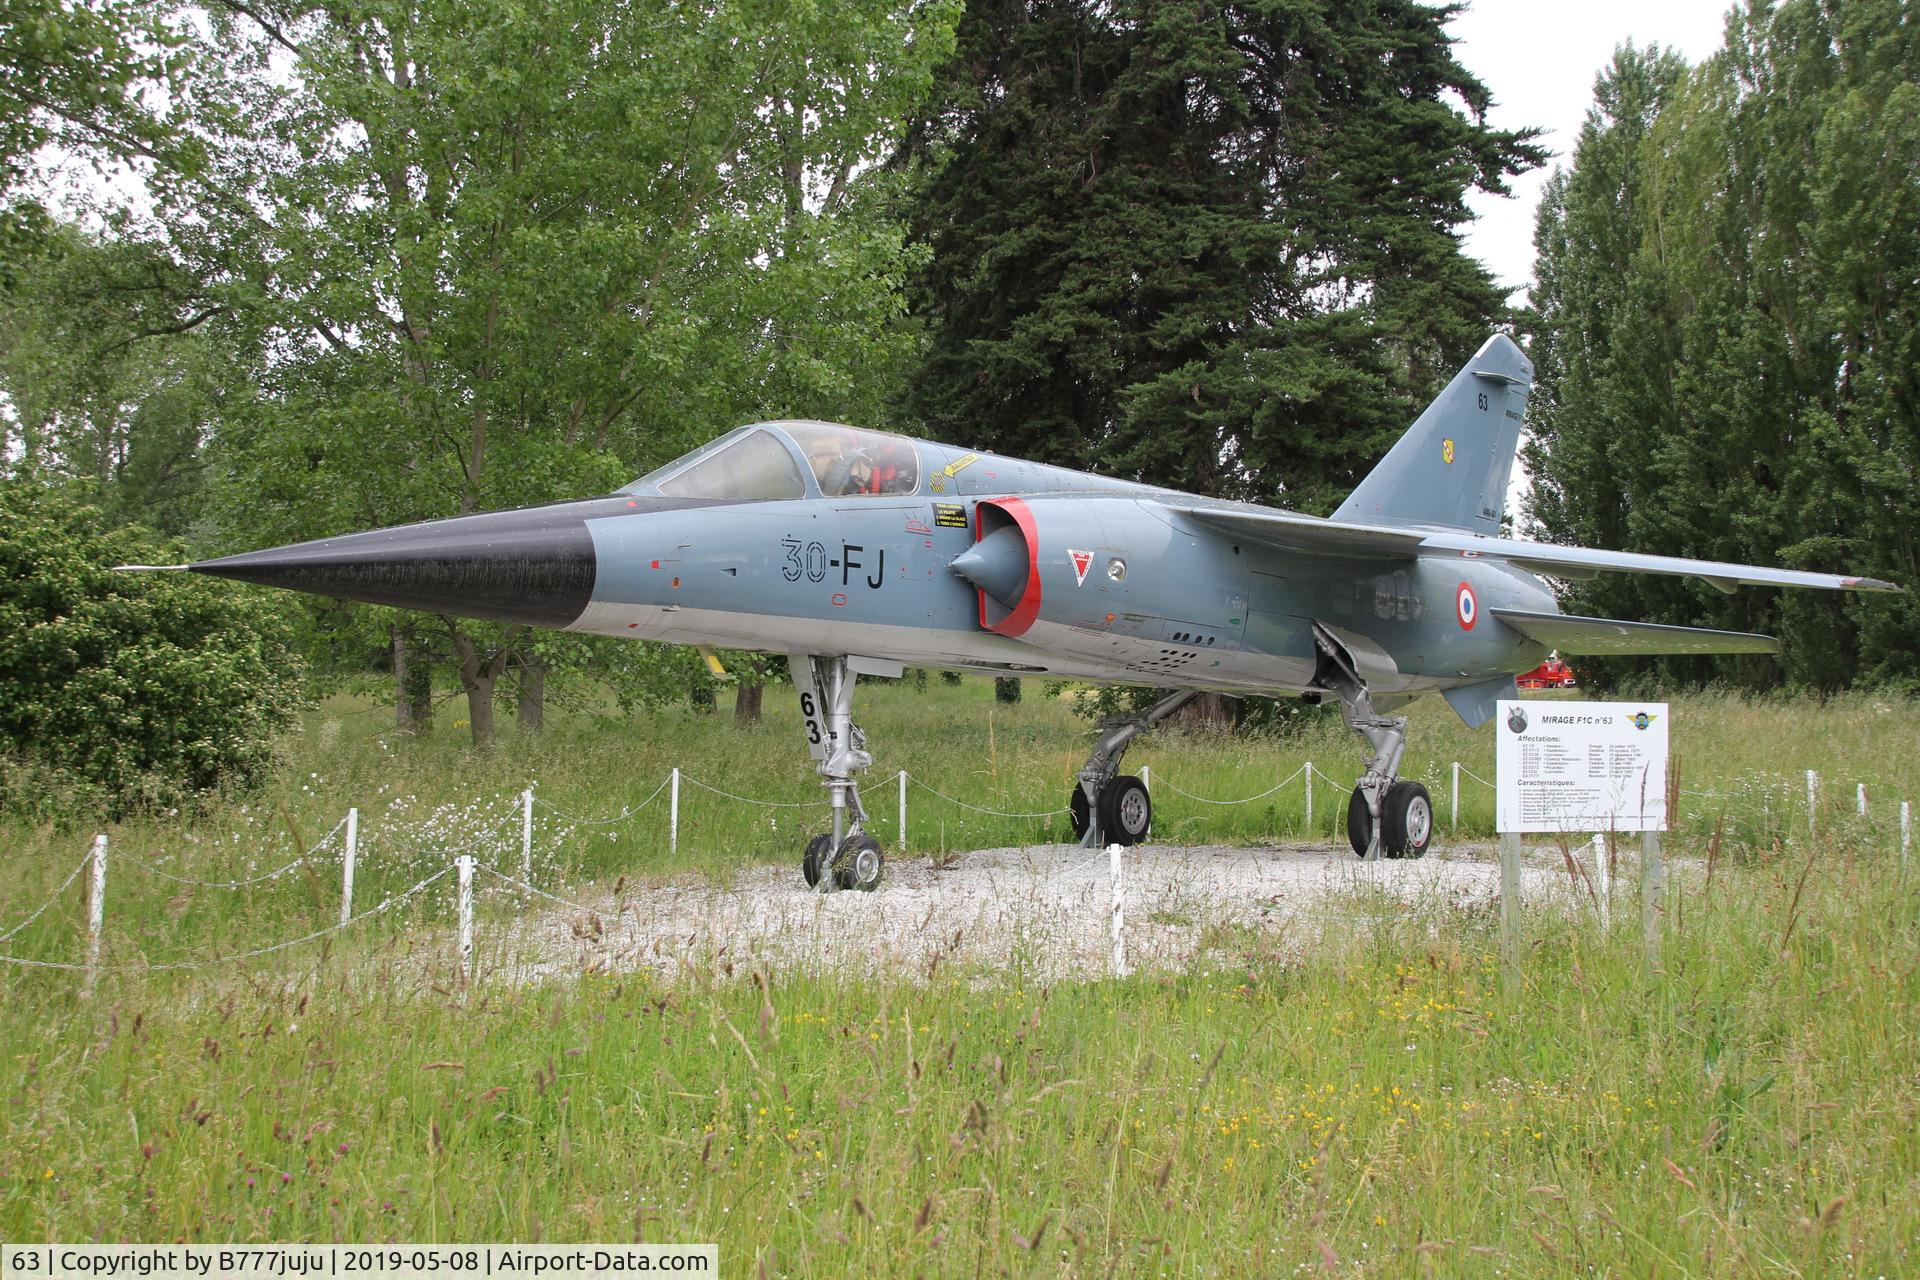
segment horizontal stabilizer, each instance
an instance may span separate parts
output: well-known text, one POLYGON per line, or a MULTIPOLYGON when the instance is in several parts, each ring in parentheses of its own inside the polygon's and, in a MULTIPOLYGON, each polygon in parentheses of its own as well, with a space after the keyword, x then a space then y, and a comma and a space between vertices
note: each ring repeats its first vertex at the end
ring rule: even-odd
POLYGON ((1901 592, 1900 585, 1873 578, 1577 547, 1483 536, 1466 532, 1359 524, 1238 503, 1159 501, 1163 508, 1222 533, 1293 553, 1318 557, 1380 561, 1422 558, 1501 559, 1543 575, 1584 581, 1604 572, 1696 577, 1729 594, 1739 586, 1777 586, 1872 592, 1901 592))
POLYGON ((1531 639, 1559 652, 1563 656, 1720 654, 1733 653, 1778 653, 1779 641, 1765 635, 1503 609, 1490 609, 1492 616, 1531 639))

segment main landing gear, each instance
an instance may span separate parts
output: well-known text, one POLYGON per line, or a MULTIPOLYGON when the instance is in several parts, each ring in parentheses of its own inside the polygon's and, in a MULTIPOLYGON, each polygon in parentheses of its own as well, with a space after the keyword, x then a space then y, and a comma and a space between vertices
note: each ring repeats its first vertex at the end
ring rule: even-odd
POLYGON ((795 686, 799 691, 809 751, 832 796, 833 831, 812 837, 805 848, 801 867, 806 884, 820 893, 844 888, 872 892, 880 883, 885 859, 879 842, 864 831, 868 818, 852 775, 871 766, 864 732, 850 720, 857 675, 847 657, 812 657, 796 655, 789 660, 795 686))
POLYGON ((1117 775, 1118 766, 1133 737, 1153 727, 1199 695, 1196 691, 1177 691, 1162 699, 1142 715, 1108 717, 1100 723, 1094 747, 1069 797, 1069 812, 1074 832, 1082 847, 1098 848, 1110 843, 1131 846, 1146 840, 1151 828, 1151 802, 1146 787, 1137 776, 1117 775))
POLYGON ((1365 772, 1349 797, 1347 831, 1351 846, 1361 858, 1420 858, 1428 849, 1434 829, 1432 801, 1425 787, 1417 781, 1397 779, 1404 748, 1408 717, 1380 715, 1375 711, 1370 693, 1340 642, 1317 624, 1314 629, 1322 659, 1316 682, 1336 694, 1345 726, 1364 737, 1371 749, 1365 772))

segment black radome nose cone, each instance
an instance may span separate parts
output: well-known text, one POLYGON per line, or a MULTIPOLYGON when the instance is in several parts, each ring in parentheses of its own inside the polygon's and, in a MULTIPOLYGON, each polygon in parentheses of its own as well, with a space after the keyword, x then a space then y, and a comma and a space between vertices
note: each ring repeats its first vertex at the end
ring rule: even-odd
POLYGON ((590 601, 596 574, 595 552, 586 519, 632 514, 659 501, 613 497, 453 518, 300 543, 192 564, 193 571, 259 584, 414 610, 552 628, 566 627, 577 619, 590 601))

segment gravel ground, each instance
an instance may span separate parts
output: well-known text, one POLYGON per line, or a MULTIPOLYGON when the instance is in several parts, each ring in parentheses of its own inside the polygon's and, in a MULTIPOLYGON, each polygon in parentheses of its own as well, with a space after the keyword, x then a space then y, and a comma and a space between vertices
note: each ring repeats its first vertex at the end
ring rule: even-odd
MULTIPOLYGON (((928 976, 943 966, 1015 968, 1039 981, 1112 972, 1111 887, 1108 855, 1064 844, 974 851, 938 868, 925 858, 890 861, 878 892, 817 894, 806 890, 796 868, 747 867, 723 881, 692 879, 626 887, 617 904, 610 893, 576 895, 598 918, 553 904, 529 914, 496 952, 495 960, 529 980, 588 968, 622 970, 645 967, 668 973, 723 964, 817 971, 884 968, 928 976)), ((1144 846, 1126 853, 1124 908, 1127 959, 1136 968, 1187 967, 1221 946, 1241 954, 1257 929, 1260 947, 1279 951, 1312 935, 1322 923, 1367 901, 1349 891, 1372 888, 1411 909, 1494 903, 1500 872, 1493 846, 1459 845, 1412 862, 1363 863, 1342 846, 1294 843, 1274 846, 1144 846)), ((1530 901, 1567 900, 1569 881, 1558 851, 1536 847, 1523 866, 1523 890, 1530 901)))

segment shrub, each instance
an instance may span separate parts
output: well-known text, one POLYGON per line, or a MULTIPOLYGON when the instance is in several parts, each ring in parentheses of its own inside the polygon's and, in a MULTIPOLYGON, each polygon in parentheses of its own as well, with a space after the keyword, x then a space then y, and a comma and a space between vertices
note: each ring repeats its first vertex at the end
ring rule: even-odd
POLYGON ((0 768, 0 807, 50 818, 85 808, 104 808, 116 816, 142 804, 170 804, 222 784, 250 785, 271 764, 273 737, 303 701, 302 666, 289 647, 279 604, 237 585, 180 573, 114 573, 115 564, 177 559, 177 548, 136 527, 112 528, 74 493, 28 480, 0 481, 0 734, 6 745, 0 768))

